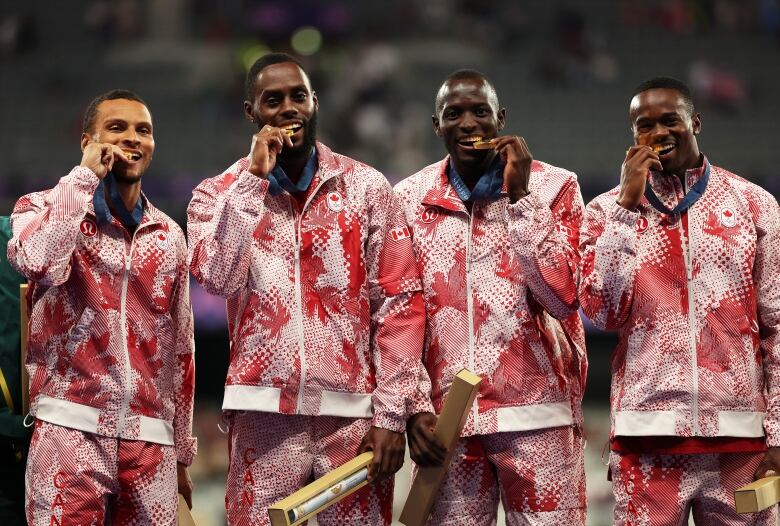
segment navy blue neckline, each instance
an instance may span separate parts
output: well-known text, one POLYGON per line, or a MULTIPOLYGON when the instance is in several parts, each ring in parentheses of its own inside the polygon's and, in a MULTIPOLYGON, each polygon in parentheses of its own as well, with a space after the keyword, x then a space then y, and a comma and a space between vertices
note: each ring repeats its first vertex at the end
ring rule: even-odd
POLYGON ((690 189, 672 211, 665 206, 652 189, 649 180, 645 184, 645 196, 651 205, 660 212, 671 216, 681 214, 690 208, 695 202, 699 200, 704 193, 707 187, 710 174, 710 162, 705 157, 704 164, 704 171, 702 176, 690 189))
POLYGON ((471 191, 462 179, 450 158, 447 170, 447 176, 450 183, 457 194, 463 202, 473 202, 477 200, 483 200, 494 201, 500 198, 501 192, 503 185, 503 172, 505 164, 499 155, 494 160, 485 172, 480 177, 471 191))

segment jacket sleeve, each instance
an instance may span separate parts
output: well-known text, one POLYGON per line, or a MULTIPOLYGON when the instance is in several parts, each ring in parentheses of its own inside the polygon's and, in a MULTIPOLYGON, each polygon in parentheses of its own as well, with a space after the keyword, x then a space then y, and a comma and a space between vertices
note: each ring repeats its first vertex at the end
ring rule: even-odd
POLYGON ((371 316, 371 341, 377 386, 372 395, 374 414, 372 425, 398 432, 403 432, 416 395, 425 327, 425 312, 421 286, 413 249, 411 235, 398 200, 383 177, 382 182, 369 189, 367 199, 370 205, 366 258, 371 316))
POLYGON ((176 371, 174 381, 174 390, 175 412, 173 424, 174 430, 174 440, 177 456, 177 461, 187 466, 191 464, 197 449, 197 440, 192 435, 193 406, 194 400, 195 373, 194 356, 194 336, 193 317, 190 299, 189 284, 189 274, 186 262, 186 243, 182 233, 179 242, 182 255, 176 278, 175 291, 172 303, 171 319, 174 325, 172 332, 175 338, 176 360, 176 371))
POLYGON ((756 295, 760 345, 766 385, 767 409, 764 425, 768 447, 780 447, 780 211, 776 200, 771 195, 762 193, 762 202, 756 207, 759 215, 756 227, 757 235, 757 245, 753 273, 756 295))
POLYGON ((13 236, 8 245, 8 260, 19 272, 27 278, 47 286, 55 286, 66 282, 70 274, 72 255, 75 249, 80 231, 80 225, 86 214, 100 180, 90 169, 77 166, 67 175, 61 178, 57 185, 49 192, 24 196, 16 203, 12 216, 13 236))
POLYGON ((209 293, 227 298, 233 297, 246 286, 251 260, 253 234, 264 210, 263 202, 269 186, 268 181, 257 177, 245 169, 246 160, 241 160, 219 177, 204 181, 195 189, 187 211, 187 225, 189 240, 189 254, 190 270, 195 278, 209 293))
POLYGON ((635 226, 640 214, 623 208, 610 198, 598 198, 589 204, 587 208, 580 250, 582 256, 581 265, 581 279, 579 287, 579 299, 585 313, 598 328, 605 330, 616 330, 624 324, 629 314, 633 297, 634 281, 637 253, 637 236, 635 226), (610 203, 605 208, 604 203, 610 203))
POLYGON ((411 407, 408 413, 409 417, 419 413, 429 412, 435 414, 435 409, 431 400, 432 384, 427 368, 422 363, 419 368, 417 387, 415 392, 414 397, 411 401, 411 407))
MULTIPOLYGON (((423 341, 423 347, 421 361, 419 368, 417 384, 414 396, 410 403, 410 407, 408 411, 408 417, 425 412, 435 413, 431 399, 432 383, 426 367, 424 358, 425 354, 425 344, 423 341)), ((406 223, 409 227, 411 233, 413 233, 412 226, 414 219, 412 210, 416 207, 419 197, 414 195, 414 188, 410 188, 408 182, 403 182, 396 185, 393 190, 403 210, 406 223)), ((414 255, 419 273, 422 279, 422 270, 418 264, 419 259, 415 251, 414 255)))
POLYGON ((572 176, 548 205, 538 192, 533 192, 512 205, 507 205, 507 217, 509 234, 525 280, 535 299, 551 314, 559 319, 564 319, 578 309, 577 288, 579 273, 579 235, 584 213, 584 206, 576 179, 572 176))

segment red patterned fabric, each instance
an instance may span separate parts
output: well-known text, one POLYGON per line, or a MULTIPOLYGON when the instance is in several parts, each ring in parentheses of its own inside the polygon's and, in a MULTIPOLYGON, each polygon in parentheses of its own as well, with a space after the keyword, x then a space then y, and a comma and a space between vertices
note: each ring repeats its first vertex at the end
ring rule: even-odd
POLYGON ((146 201, 143 218, 133 235, 129 234, 116 219, 101 227, 96 221, 92 200, 100 179, 88 168, 76 167, 51 190, 26 195, 17 202, 12 217, 14 235, 8 246, 9 261, 25 276, 34 282, 27 365, 30 376, 31 414, 43 421, 104 436, 175 445, 178 461, 190 465, 197 445, 191 434, 194 381, 193 332, 185 238, 177 224, 146 201))
POLYGON ((268 182, 247 172, 247 159, 241 159, 221 175, 204 181, 196 188, 187 213, 192 275, 210 292, 226 297, 232 347, 223 408, 310 415, 326 415, 373 419, 373 425, 403 432, 418 373, 425 319, 419 280, 410 239, 394 233, 406 226, 403 213, 384 176, 370 167, 334 153, 318 142, 317 149, 319 166, 309 189, 301 216, 287 192, 273 197, 268 192, 268 182))
POLYGON ((510 206, 505 193, 495 202, 476 201, 470 215, 446 177, 448 158, 427 167, 398 184, 395 189, 402 202, 412 234, 415 251, 422 276, 427 315, 424 361, 414 412, 439 411, 456 373, 466 367, 483 378, 475 406, 468 419, 462 436, 547 428, 581 423, 580 405, 587 366, 582 325, 577 313, 578 239, 584 209, 575 174, 535 160, 531 166, 530 195, 510 206))
POLYGON ((507 526, 538 526, 584 525, 586 504, 583 439, 578 429, 571 426, 524 432, 509 432, 467 437, 458 441, 451 463, 427 524, 431 526, 495 526, 499 499, 503 504, 507 526))
POLYGON ((613 525, 618 526, 686 526, 691 513, 697 526, 777 526, 777 505, 760 512, 740 515, 736 513, 734 507, 734 490, 752 480, 752 475, 764 454, 753 453, 673 455, 622 455, 611 452, 610 461, 613 489, 616 501, 613 525))
MULTIPOLYGON (((580 298, 586 313, 599 328, 619 330, 619 343, 612 357, 612 434, 626 436, 766 437, 768 446, 780 446, 780 335, 780 209, 773 195, 722 168, 712 166, 707 192, 680 218, 668 217, 654 210, 644 198, 635 213, 616 205, 619 187, 600 196, 588 205, 583 250, 580 298)), ((686 192, 679 178, 653 173, 649 183, 667 207, 673 207, 686 192)), ((686 173, 686 188, 692 186, 702 175, 702 167, 686 173)))
MULTIPOLYGON (((370 426, 370 420, 320 416, 287 415, 249 411, 238 411, 231 414, 229 439, 230 465, 226 493, 227 522, 232 526, 266 526, 270 524, 267 507, 355 457, 360 443, 370 426)), ((341 526, 390 525, 392 516, 393 482, 391 478, 375 483, 369 484, 319 514, 316 521, 322 526, 341 526)))
POLYGON ((117 526, 172 526, 176 524, 177 493, 176 448, 143 441, 110 438, 39 421, 33 434, 26 472, 26 518, 30 526, 74 526, 111 524, 117 526))

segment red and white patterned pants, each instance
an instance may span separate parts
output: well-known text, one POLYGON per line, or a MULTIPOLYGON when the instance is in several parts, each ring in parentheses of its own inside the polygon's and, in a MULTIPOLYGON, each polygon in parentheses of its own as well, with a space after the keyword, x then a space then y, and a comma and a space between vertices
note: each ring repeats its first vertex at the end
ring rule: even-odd
MULTIPOLYGON (((370 420, 324 416, 307 416, 245 411, 236 411, 230 415, 229 450, 230 463, 226 491, 226 504, 228 524, 232 526, 269 525, 267 507, 355 457, 360 443, 370 427, 370 420)), ((319 526, 343 526, 390 525, 392 513, 393 479, 387 479, 381 482, 367 485, 319 514, 317 519, 319 526)))
POLYGON ((571 426, 523 432, 507 432, 467 437, 459 441, 446 477, 427 524, 431 526, 457 525, 483 526, 496 525, 499 497, 504 507, 507 526, 577 526, 585 524, 585 481, 583 447, 580 431, 571 426))
POLYGON ((729 526, 746 525, 777 526, 777 511, 775 507, 753 514, 737 514, 734 509, 734 490, 750 482, 763 453, 682 454, 676 455, 654 455, 620 454, 612 452, 610 456, 610 467, 615 498, 614 524, 621 526, 685 526, 692 511, 695 524, 702 526, 729 526))
POLYGON ((175 447, 144 442, 110 438, 38 421, 32 438, 26 472, 26 513, 28 524, 35 526, 132 525, 175 525, 178 496, 175 447))

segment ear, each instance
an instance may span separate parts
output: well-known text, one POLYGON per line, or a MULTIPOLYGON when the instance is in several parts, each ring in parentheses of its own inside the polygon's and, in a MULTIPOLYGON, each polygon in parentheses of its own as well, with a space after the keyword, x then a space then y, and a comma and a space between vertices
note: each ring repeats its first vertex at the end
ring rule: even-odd
POLYGON ((86 147, 89 143, 93 142, 93 137, 88 134, 89 133, 84 132, 81 136, 80 142, 80 146, 82 153, 86 147))
POLYGON ((252 112, 252 104, 250 101, 246 100, 244 102, 244 113, 247 120, 251 123, 256 124, 255 118, 252 112))
POLYGON ((442 137, 442 135, 440 127, 440 122, 438 118, 434 115, 432 115, 432 122, 435 134, 439 137, 442 137))
POLYGON ((315 91, 313 89, 312 91, 312 99, 314 107, 314 112, 318 111, 318 99, 315 91))
POLYGON ((698 135, 700 133, 701 129, 701 114, 699 113, 695 113, 692 117, 692 126, 694 135, 698 135))
POLYGON ((497 115, 498 125, 498 130, 501 131, 505 126, 506 108, 502 108, 498 111, 497 115))

